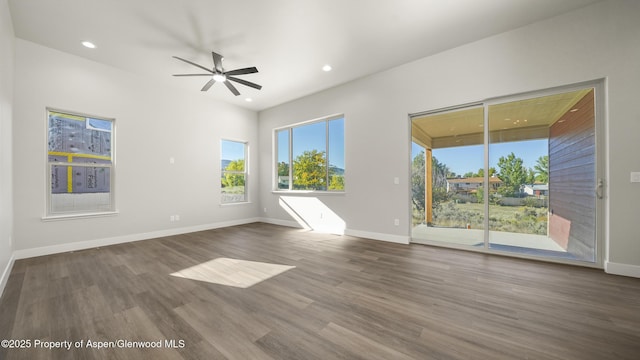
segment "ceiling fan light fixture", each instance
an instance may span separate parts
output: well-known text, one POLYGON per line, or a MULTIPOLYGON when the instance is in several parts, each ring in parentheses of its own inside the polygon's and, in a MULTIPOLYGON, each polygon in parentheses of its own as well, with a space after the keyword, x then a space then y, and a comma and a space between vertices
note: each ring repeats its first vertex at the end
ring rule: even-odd
POLYGON ((225 71, 222 65, 222 56, 212 51, 213 64, 213 68, 206 67, 185 59, 175 56, 173 58, 197 67, 206 72, 207 73, 181 74, 174 74, 174 76, 211 76, 207 82, 202 88, 201 91, 207 91, 211 86, 217 82, 222 82, 235 96, 239 96, 241 94, 232 83, 233 82, 259 90, 263 87, 262 86, 249 81, 238 78, 236 76, 241 75, 257 73, 258 71, 256 67, 249 67, 225 71))

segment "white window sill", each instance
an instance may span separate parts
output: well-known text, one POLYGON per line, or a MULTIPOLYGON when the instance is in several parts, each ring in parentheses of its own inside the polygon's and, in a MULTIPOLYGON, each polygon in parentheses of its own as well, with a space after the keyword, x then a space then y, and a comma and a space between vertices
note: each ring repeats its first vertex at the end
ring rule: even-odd
POLYGON ((305 190, 272 190, 272 194, 287 195, 315 196, 342 196, 346 195, 346 191, 327 191, 305 190))
POLYGON ((81 219, 93 218, 114 216, 118 215, 120 211, 114 210, 116 211, 99 212, 93 213, 77 213, 71 214, 51 215, 42 217, 41 220, 45 222, 70 220, 81 219))
POLYGON ((230 206, 247 205, 252 204, 252 202, 250 201, 243 201, 241 202, 220 203, 219 206, 221 207, 230 206))

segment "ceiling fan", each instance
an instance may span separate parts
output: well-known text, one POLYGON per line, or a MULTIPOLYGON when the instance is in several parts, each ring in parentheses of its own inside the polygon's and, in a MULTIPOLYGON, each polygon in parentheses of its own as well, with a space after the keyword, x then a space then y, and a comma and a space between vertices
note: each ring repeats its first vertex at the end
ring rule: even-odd
POLYGON ((214 68, 210 69, 185 59, 176 56, 172 56, 177 59, 207 71, 207 74, 176 74, 172 76, 208 76, 212 78, 202 87, 201 91, 207 91, 215 82, 223 82, 229 90, 236 96, 240 95, 240 93, 233 84, 229 83, 231 81, 260 90, 263 86, 245 80, 234 77, 236 75, 242 75, 246 74, 257 73, 258 71, 256 67, 250 67, 227 71, 224 71, 222 64, 223 57, 219 54, 212 52, 214 68))

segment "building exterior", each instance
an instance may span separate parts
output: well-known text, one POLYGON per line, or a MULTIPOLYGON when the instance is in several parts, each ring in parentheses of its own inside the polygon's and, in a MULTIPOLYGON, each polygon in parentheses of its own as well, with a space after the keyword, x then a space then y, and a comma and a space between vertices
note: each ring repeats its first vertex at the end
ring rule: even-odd
MULTIPOLYGON (((476 192, 478 188, 482 187, 484 182, 484 177, 469 177, 467 178, 457 178, 447 179, 447 193, 464 194, 472 194, 476 192)), ((499 178, 495 177, 491 177, 489 180, 491 190, 495 192, 502 183, 502 182, 499 178)))
POLYGON ((523 188, 523 192, 528 195, 531 196, 535 196, 539 198, 548 196, 549 192, 549 188, 548 184, 533 184, 529 185, 524 185, 523 188))

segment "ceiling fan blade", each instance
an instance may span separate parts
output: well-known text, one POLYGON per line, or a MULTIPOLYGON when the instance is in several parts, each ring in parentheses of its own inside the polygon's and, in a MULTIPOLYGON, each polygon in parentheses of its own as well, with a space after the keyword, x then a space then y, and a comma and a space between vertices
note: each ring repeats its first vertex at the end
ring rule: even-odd
POLYGON ((211 77, 212 76, 209 72, 209 74, 174 74, 173 76, 181 77, 188 76, 207 76, 211 77))
POLYGON ((262 86, 245 80, 230 76, 227 76, 227 80, 229 80, 237 82, 246 86, 248 86, 259 90, 263 87, 262 86))
POLYGON ((202 69, 211 73, 215 73, 210 69, 208 69, 200 65, 185 59, 175 56, 172 57, 182 61, 197 67, 202 69))
POLYGON ((248 67, 250 68, 245 68, 233 70, 225 72, 225 75, 241 75, 246 74, 257 73, 258 71, 256 67, 248 67))
POLYGON ((212 51, 212 55, 214 64, 214 69, 221 73, 223 72, 222 62, 223 56, 212 51))
POLYGON ((240 95, 239 91, 228 81, 224 81, 224 83, 231 92, 236 96, 240 95))
POLYGON ((214 79, 210 79, 203 87, 201 90, 202 91, 207 91, 216 81, 214 79))

